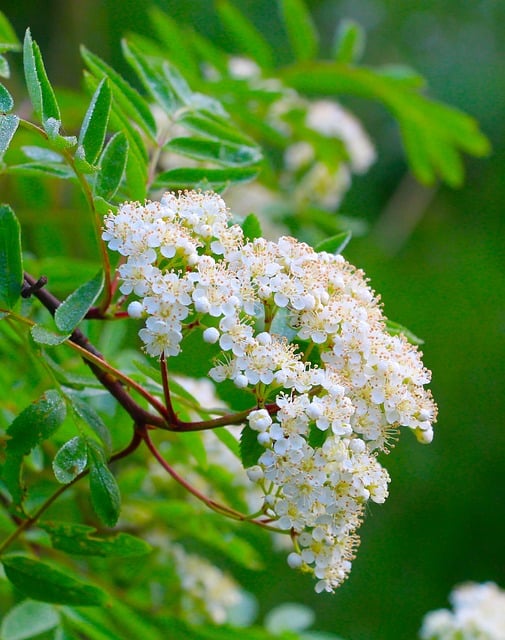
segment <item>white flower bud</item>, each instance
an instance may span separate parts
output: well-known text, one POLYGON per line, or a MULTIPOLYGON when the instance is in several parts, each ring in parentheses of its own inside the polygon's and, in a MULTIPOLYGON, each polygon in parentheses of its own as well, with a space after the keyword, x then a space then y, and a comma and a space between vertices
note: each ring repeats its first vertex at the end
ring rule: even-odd
POLYGON ((142 317, 144 310, 142 303, 138 301, 133 301, 128 305, 127 312, 130 317, 133 318, 137 319, 142 317))
POLYGON ((302 563, 302 559, 299 554, 293 552, 288 555, 287 559, 287 563, 289 567, 293 569, 297 569, 301 567, 302 563))
POLYGON ((220 336, 219 331, 214 327, 210 327, 203 331, 203 340, 206 342, 210 344, 215 344, 218 340, 220 336))
POLYGON ((251 482, 257 482, 263 478, 264 474, 262 468, 258 465, 254 465, 246 470, 246 472, 251 482))
POLYGON ((267 410, 263 409, 251 411, 248 418, 249 424, 252 429, 257 431, 262 432, 266 431, 270 426, 272 424, 272 420, 267 410))

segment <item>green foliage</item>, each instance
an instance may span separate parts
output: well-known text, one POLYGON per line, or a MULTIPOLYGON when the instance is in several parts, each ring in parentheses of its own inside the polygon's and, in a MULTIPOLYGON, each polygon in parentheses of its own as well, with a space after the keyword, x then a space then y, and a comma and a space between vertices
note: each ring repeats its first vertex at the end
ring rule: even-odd
POLYGON ((1 561, 8 579, 20 592, 31 599, 49 603, 85 606, 95 606, 103 604, 107 595, 97 587, 79 580, 65 572, 58 569, 49 564, 28 556, 19 554, 9 554, 2 557, 1 561))
POLYGON ((6 205, 0 205, 0 307, 7 309, 12 309, 20 297, 22 278, 22 265, 20 231, 20 227, 19 222, 11 208, 6 205))
MULTIPOLYGON (((303 0, 278 0, 279 11, 294 58, 289 65, 276 69, 277 53, 252 22, 229 1, 217 1, 217 14, 238 55, 248 57, 259 66, 249 77, 232 74, 233 58, 216 44, 153 7, 149 10, 157 42, 132 35, 121 44, 134 86, 100 57, 83 47, 85 95, 77 93, 66 110, 64 92, 55 91, 46 71, 40 49, 27 29, 23 47, 23 69, 34 118, 16 114, 12 94, 0 84, 0 158, 8 189, 25 197, 19 210, 23 224, 36 201, 32 235, 47 233, 46 246, 27 243, 25 262, 41 273, 50 273, 48 291, 69 296, 57 307, 48 298, 20 300, 23 277, 19 222, 9 205, 0 206, 0 345, 12 365, 0 370, 0 383, 7 391, 0 432, 0 531, 7 534, 0 551, 7 580, 16 589, 0 604, 2 640, 20 640, 51 632, 55 639, 165 638, 167 633, 191 640, 298 638, 305 627, 285 624, 296 617, 293 609, 277 616, 269 629, 214 626, 209 611, 185 612, 184 603, 194 595, 174 567, 173 544, 241 572, 259 571, 269 561, 259 549, 266 542, 248 531, 245 499, 227 463, 216 463, 204 431, 177 433, 177 429, 163 431, 169 475, 161 480, 138 429, 149 408, 157 420, 142 425, 151 431, 166 417, 158 406, 167 402, 162 375, 134 351, 132 321, 124 331, 125 301, 114 282, 115 265, 101 240, 103 217, 125 199, 141 201, 165 189, 234 189, 245 208, 242 230, 249 241, 262 236, 261 222, 281 222, 295 232, 312 227, 317 251, 341 253, 351 238, 348 221, 336 213, 339 204, 325 205, 295 191, 310 175, 313 161, 323 164, 332 185, 339 171, 352 162, 344 141, 310 128, 306 118, 316 96, 334 99, 349 95, 379 102, 389 110, 400 130, 410 167, 419 180, 432 185, 438 177, 454 187, 463 181, 462 151, 477 156, 487 153, 490 146, 472 118, 423 95, 424 80, 410 68, 359 66, 366 38, 359 24, 345 20, 339 26, 331 61, 317 59, 320 38, 303 0), (248 192, 240 189, 254 180, 272 198, 260 217, 250 214, 248 192), (58 225, 70 224, 67 240, 75 239, 74 249, 58 257, 58 235, 45 225, 53 211, 58 225), (300 143, 309 145, 315 157, 291 171, 286 160, 289 150, 300 143), (80 247, 86 228, 99 245, 90 258, 80 247), (42 559, 10 552, 13 544, 33 546, 42 559), (99 575, 102 589, 76 578, 74 574, 99 575), (77 344, 70 334, 77 328, 86 334, 77 344), (92 306, 103 293, 105 310, 92 306), (157 554, 142 538, 152 535, 157 554), (89 344, 88 362, 79 359, 89 344), (206 511, 191 500, 203 499, 206 511), (59 566, 44 562, 49 555, 59 566), (187 484, 194 489, 188 501, 187 484)), ((201 326, 185 335, 182 354, 171 363, 169 378, 176 372, 195 378, 206 376, 217 347, 201 341, 201 326)), ((252 429, 243 426, 239 442, 231 429, 214 428, 215 442, 246 467, 254 466, 264 450, 252 429)), ((202 405, 181 381, 169 379, 177 421, 212 420, 226 411, 202 405)), ((5 53, 21 48, 12 27, 0 11, 0 76, 9 76, 5 53)), ((220 391, 229 411, 251 410, 257 399, 225 382, 220 391)), ((286 313, 279 312, 271 326, 276 333, 294 338, 286 313)), ((404 327, 388 321, 387 329, 419 345, 422 341, 404 327)), ((327 434, 312 426, 309 444, 322 444, 327 434)))

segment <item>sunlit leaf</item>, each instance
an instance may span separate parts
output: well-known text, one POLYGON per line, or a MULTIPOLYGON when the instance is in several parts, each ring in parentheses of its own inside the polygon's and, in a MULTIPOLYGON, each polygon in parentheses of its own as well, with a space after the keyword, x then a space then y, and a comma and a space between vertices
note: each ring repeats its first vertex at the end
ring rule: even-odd
POLYGON ((86 583, 51 565, 31 557, 19 554, 10 554, 0 558, 9 581, 24 595, 35 600, 52 603, 85 606, 97 606, 103 604, 106 598, 105 592, 93 585, 86 583))
POLYGON ((386 322, 386 329, 390 335, 396 335, 400 334, 404 335, 407 340, 412 344, 417 345, 422 345, 424 342, 424 340, 420 338, 407 328, 400 324, 391 320, 387 319, 386 322))
POLYGON ((20 226, 15 214, 9 206, 5 205, 0 205, 0 307, 8 309, 12 309, 20 298, 23 273, 21 251, 20 226))
POLYGON ((317 54, 318 44, 318 36, 317 31, 310 14, 303 0, 279 0, 280 8, 291 46, 296 58, 301 61, 313 59, 317 54))
POLYGON ((0 632, 0 636, 1 640, 25 640, 33 637, 52 629, 58 625, 60 621, 59 612, 53 605, 29 600, 26 600, 17 605, 6 614, 2 621, 0 632))
POLYGON ((52 150, 48 149, 44 147, 34 146, 24 146, 20 148, 26 156, 31 160, 42 163, 61 163, 65 160, 62 155, 52 150))
POLYGON ((64 179, 70 179, 75 178, 75 173, 69 166, 59 163, 44 162, 36 162, 17 165, 12 165, 8 167, 8 173, 15 175, 20 175, 29 176, 33 175, 53 177, 64 179))

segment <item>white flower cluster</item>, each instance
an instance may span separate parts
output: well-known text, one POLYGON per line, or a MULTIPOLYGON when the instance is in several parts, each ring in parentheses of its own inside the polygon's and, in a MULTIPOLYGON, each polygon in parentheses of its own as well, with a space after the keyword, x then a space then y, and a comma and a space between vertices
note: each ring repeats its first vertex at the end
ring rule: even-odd
POLYGON ((456 588, 451 594, 450 600, 454 610, 442 609, 430 612, 425 616, 420 634, 421 640, 503 640, 505 636, 505 592, 492 582, 480 584, 466 584, 456 588))
POLYGON ((204 341, 215 344, 222 354, 208 373, 214 381, 232 380, 237 387, 253 390, 257 405, 249 415, 248 428, 256 432, 261 454, 248 472, 250 479, 265 491, 265 511, 282 529, 291 532, 296 551, 289 556, 289 565, 314 573, 318 579, 316 591, 332 591, 348 575, 357 541, 356 533, 367 501, 384 502, 390 477, 375 457, 401 425, 411 428, 422 442, 431 442, 436 409, 429 392, 424 389, 431 375, 422 365, 420 353, 402 335, 392 336, 386 331, 381 306, 361 273, 339 256, 316 251, 288 236, 273 242, 260 238, 245 242, 240 226, 229 224, 230 216, 222 199, 214 193, 187 192, 165 195, 160 202, 125 204, 106 218, 103 238, 126 259, 119 269, 122 292, 140 297, 128 306, 132 317, 146 317, 145 327, 139 332, 148 354, 178 355, 185 327, 200 327, 204 341))

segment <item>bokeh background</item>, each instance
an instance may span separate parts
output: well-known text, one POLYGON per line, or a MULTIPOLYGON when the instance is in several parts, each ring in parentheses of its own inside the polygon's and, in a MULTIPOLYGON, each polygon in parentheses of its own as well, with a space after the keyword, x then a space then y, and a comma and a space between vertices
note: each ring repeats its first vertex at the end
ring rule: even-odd
MULTIPOLYGON (((456 191, 443 186, 421 187, 409 176, 395 126, 381 107, 343 99, 362 119, 378 150, 378 162, 367 175, 355 180, 340 212, 369 221, 370 233, 352 241, 344 254, 368 273, 375 289, 381 292, 387 314, 424 338, 425 364, 433 371, 433 392, 441 410, 433 444, 424 448, 406 433, 386 462, 392 476, 391 495, 386 504, 372 509, 361 531, 362 542, 350 579, 332 596, 312 594, 312 583, 287 569, 283 557, 267 557, 268 572, 241 575, 246 587, 259 597, 261 616, 277 603, 292 601, 308 604, 317 611, 316 629, 334 631, 348 640, 407 640, 415 637, 425 611, 447 605, 447 595, 457 582, 493 580, 505 588, 505 327, 504 282, 505 120, 504 115, 505 3, 494 0, 318 0, 309 3, 322 34, 323 46, 329 46, 338 18, 354 18, 366 29, 368 40, 364 60, 368 64, 409 63, 429 80, 429 94, 475 115, 494 146, 489 159, 467 160, 466 186, 456 191)), ((28 25, 41 47, 51 80, 57 85, 72 88, 80 87, 81 71, 77 44, 81 42, 127 74, 119 49, 119 38, 131 30, 148 35, 147 2, 128 0, 56 0, 41 2, 18 0, 1 7, 21 35, 28 25)), ((189 23, 226 46, 227 40, 208 0, 158 0, 154 3, 182 22, 189 23)), ((272 0, 235 0, 235 4, 250 16, 277 50, 280 62, 287 59, 288 49, 272 0)), ((36 241, 53 236, 34 222, 28 233, 36 241)), ((86 242, 77 249, 86 257, 86 242)), ((75 236, 71 223, 66 230, 75 236)))

